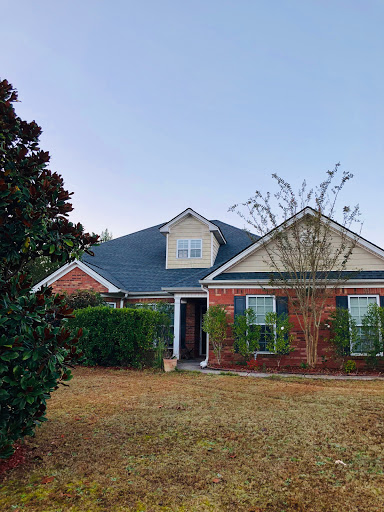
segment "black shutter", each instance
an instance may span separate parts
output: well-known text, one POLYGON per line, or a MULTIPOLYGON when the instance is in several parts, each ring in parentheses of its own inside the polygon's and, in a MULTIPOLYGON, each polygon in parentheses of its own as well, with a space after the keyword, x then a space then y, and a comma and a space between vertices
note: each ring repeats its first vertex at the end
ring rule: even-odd
MULTIPOLYGON (((288 297, 286 296, 277 296, 276 299, 276 312, 278 316, 284 314, 288 315, 288 297)), ((288 332, 285 332, 284 338, 288 340, 288 332)))
POLYGON ((380 296, 380 307, 384 307, 384 296, 380 296))
POLYGON ((348 296, 336 296, 336 308, 344 309, 348 309, 348 296))
POLYGON ((277 298, 276 296, 276 311, 277 315, 286 314, 288 315, 288 297, 284 296, 280 297, 279 295, 277 298))
POLYGON ((185 303, 181 303, 180 318, 180 345, 182 349, 186 349, 186 308, 187 304, 185 303))
POLYGON ((234 316, 239 315, 243 315, 245 314, 246 304, 246 296, 235 296, 234 299, 234 316))

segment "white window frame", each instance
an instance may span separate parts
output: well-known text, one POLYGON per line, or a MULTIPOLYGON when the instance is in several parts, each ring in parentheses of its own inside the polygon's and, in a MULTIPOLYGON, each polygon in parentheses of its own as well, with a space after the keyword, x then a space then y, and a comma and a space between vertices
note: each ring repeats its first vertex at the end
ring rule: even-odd
MULTIPOLYGON (((176 258, 179 259, 202 259, 203 248, 202 239, 197 239, 193 238, 195 239, 177 239, 176 250, 176 258), (179 241, 188 242, 188 256, 186 257, 178 257, 179 249, 179 241), (191 241, 200 241, 200 246, 201 255, 199 256, 191 256, 191 241)), ((180 249, 181 250, 186 250, 184 249, 180 249)))
MULTIPOLYGON (((276 313, 276 296, 274 295, 247 295, 246 298, 246 309, 250 308, 249 307, 249 298, 272 298, 273 300, 273 312, 276 313)), ((257 354, 273 354, 276 352, 266 351, 258 351, 254 353, 257 354)), ((253 325, 267 325, 265 324, 261 324, 257 323, 253 325)), ((274 329, 276 332, 276 325, 274 329)))
POLYGON ((112 309, 116 309, 117 305, 116 306, 116 302, 109 301, 105 301, 105 302, 109 308, 110 307, 112 309))
MULTIPOLYGON (((380 305, 380 296, 375 294, 366 294, 358 295, 354 294, 356 295, 348 295, 348 310, 351 315, 351 304, 350 299, 353 298, 376 298, 376 302, 379 307, 380 305)), ((350 355, 353 356, 367 356, 368 354, 364 352, 354 352, 353 353, 351 343, 350 346, 350 355)), ((361 327, 363 325, 361 324, 356 324, 357 327, 361 327)), ((378 355, 383 355, 383 353, 379 353, 378 355)))

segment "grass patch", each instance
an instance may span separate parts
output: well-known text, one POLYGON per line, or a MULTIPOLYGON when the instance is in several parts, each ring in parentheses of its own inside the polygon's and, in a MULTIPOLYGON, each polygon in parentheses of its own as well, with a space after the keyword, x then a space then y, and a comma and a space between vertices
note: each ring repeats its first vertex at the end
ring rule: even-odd
POLYGON ((384 383, 377 381, 321 381, 306 379, 228 379, 226 375, 209 375, 180 372, 162 374, 79 367, 69 388, 58 389, 49 403, 48 422, 38 429, 36 437, 28 440, 29 456, 27 463, 12 470, 3 477, 0 499, 0 510, 49 512, 154 511, 184 512, 191 511, 305 512, 380 511, 384 510, 384 406, 384 383))

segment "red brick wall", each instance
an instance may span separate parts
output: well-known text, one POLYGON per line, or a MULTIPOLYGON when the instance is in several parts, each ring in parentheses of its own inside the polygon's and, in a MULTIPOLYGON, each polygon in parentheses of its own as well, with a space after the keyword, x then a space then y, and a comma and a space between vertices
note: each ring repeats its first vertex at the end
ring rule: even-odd
POLYGON ((75 291, 80 289, 85 290, 93 290, 101 293, 104 292, 108 292, 108 289, 86 273, 76 266, 75 268, 56 281, 50 285, 55 293, 66 292, 70 294, 75 291))
MULTIPOLYGON (((261 289, 248 288, 230 289, 210 289, 209 297, 210 305, 214 305, 218 304, 226 306, 230 323, 234 322, 234 297, 248 295, 264 295, 269 294, 277 296, 282 296, 287 295, 286 291, 278 290, 270 290, 266 291, 261 289)), ((295 337, 294 346, 296 350, 289 355, 281 357, 281 366, 299 366, 301 362, 306 362, 306 348, 304 335, 300 327, 298 319, 292 310, 292 306, 289 304, 290 321, 294 326, 292 332, 295 337)), ((329 298, 326 304, 324 313, 323 320, 327 319, 336 306, 336 295, 384 295, 384 288, 343 288, 336 291, 333 296, 329 298)), ((334 360, 332 347, 328 344, 329 334, 329 329, 320 331, 318 350, 318 365, 323 365, 330 368, 340 366, 340 363, 334 360)), ((222 355, 222 362, 223 366, 233 363, 242 359, 239 355, 233 353, 233 336, 229 327, 227 342, 222 355)), ((258 354, 257 359, 261 365, 272 366, 277 366, 277 358, 273 355, 264 355, 258 354)), ((365 367, 365 359, 362 357, 349 357, 356 361, 358 367, 365 367)), ((212 362, 216 361, 215 356, 210 346, 209 360, 212 362)))

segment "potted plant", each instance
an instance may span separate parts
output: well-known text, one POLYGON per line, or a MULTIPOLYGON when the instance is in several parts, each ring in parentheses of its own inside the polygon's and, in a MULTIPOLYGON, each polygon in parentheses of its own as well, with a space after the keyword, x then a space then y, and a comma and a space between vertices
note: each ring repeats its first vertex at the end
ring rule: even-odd
POLYGON ((163 355, 163 368, 165 372, 169 372, 175 370, 177 365, 177 358, 172 354, 172 350, 166 348, 163 355))

